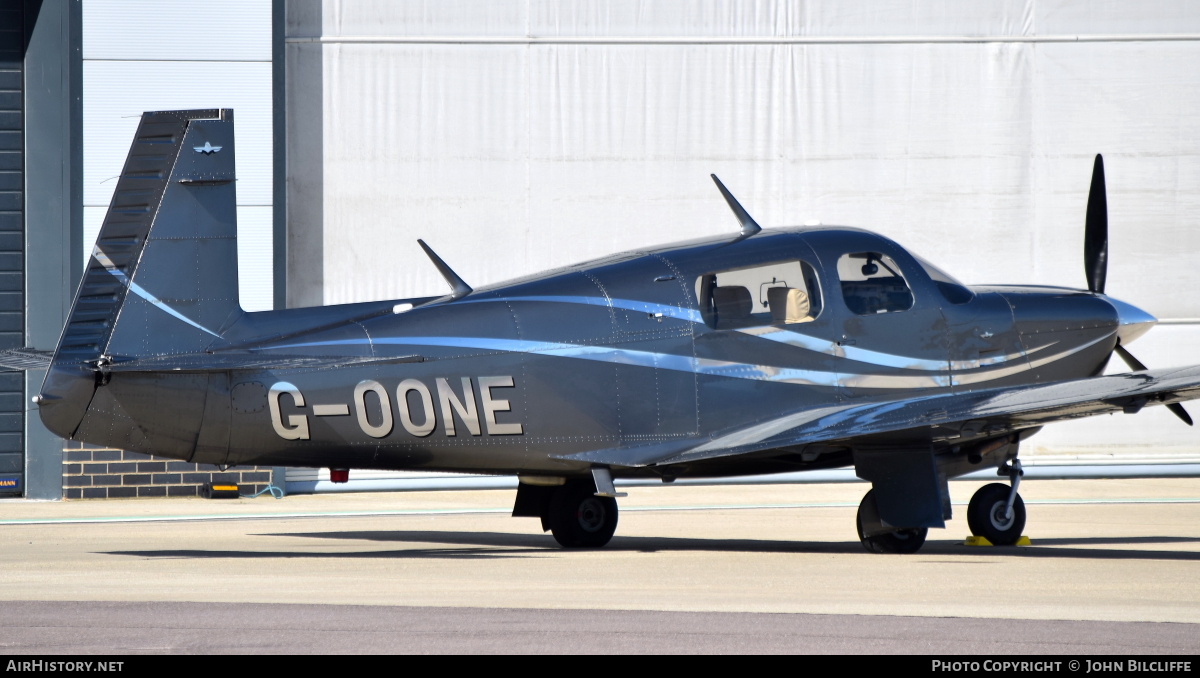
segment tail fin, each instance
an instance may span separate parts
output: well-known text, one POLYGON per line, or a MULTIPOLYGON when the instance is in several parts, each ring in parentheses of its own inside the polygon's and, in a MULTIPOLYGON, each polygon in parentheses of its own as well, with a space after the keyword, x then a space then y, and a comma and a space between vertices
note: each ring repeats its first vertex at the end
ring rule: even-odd
POLYGON ((43 420, 51 431, 70 438, 84 415, 95 388, 98 364, 131 358, 198 352, 223 343, 220 335, 242 315, 238 294, 233 111, 212 109, 144 113, 38 400, 43 420))

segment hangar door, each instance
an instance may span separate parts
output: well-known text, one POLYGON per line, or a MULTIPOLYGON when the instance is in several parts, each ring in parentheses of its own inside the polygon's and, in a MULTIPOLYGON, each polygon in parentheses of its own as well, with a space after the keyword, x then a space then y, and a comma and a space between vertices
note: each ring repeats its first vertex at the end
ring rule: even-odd
MULTIPOLYGON (((24 310, 24 114, 23 77, 24 25, 22 0, 0 0, 0 81, 0 349, 24 346, 25 315, 24 310)), ((17 371, 0 372, 0 497, 23 493, 24 373, 17 371)))

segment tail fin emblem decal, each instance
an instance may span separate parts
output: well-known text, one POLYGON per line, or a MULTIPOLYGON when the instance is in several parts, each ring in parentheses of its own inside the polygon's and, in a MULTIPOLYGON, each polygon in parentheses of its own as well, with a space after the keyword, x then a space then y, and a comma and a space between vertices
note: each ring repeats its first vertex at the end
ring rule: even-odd
POLYGON ((221 150, 222 146, 213 146, 207 140, 203 146, 195 146, 194 149, 197 152, 202 153, 207 155, 211 155, 221 150))

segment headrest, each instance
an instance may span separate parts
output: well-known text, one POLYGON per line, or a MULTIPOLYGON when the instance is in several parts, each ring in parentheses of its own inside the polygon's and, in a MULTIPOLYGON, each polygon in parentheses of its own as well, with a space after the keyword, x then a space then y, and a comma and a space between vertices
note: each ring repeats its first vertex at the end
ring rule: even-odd
POLYGON ((767 290, 768 301, 773 323, 792 323, 807 322, 813 320, 810 316, 811 310, 810 302, 806 291, 796 288, 774 287, 767 290))
POLYGON ((730 319, 744 319, 751 314, 753 307, 753 301, 749 290, 743 286, 725 286, 714 288, 713 297, 717 309, 718 317, 723 320, 730 319))

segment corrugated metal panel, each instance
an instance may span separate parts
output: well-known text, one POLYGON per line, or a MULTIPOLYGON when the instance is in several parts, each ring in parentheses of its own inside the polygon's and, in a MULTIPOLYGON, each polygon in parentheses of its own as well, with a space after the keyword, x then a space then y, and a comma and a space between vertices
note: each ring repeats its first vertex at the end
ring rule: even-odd
MULTIPOLYGON (((23 3, 18 0, 0 3, 0 348, 23 347, 25 336, 24 273, 24 182, 23 3)), ((0 472, 3 476, 0 495, 20 491, 24 472, 24 374, 17 372, 0 373, 0 472)))
MULTIPOLYGON (((560 0, 415 0, 361 0, 342 2, 326 1, 320 4, 324 36, 382 36, 393 37, 440 36, 496 37, 533 36, 541 38, 594 36, 617 37, 645 36, 760 37, 872 37, 895 36, 959 37, 1087 36, 1121 34, 1174 34, 1200 31, 1200 15, 1191 2, 1174 0, 1145 0, 1141 2, 1082 3, 1075 0, 996 0, 985 3, 966 3, 955 0, 844 0, 837 2, 812 2, 805 0, 691 0, 687 2, 649 2, 645 0, 607 0, 565 3, 560 0)), ((288 36, 310 35, 312 17, 290 9, 294 17, 288 28, 288 36)))
MULTIPOLYGON (((353 35, 435 35, 440 36, 463 35, 523 35, 528 29, 528 0, 422 0, 402 2, 391 0, 357 0, 353 2, 321 2, 322 33, 327 36, 353 35)), ((311 16, 302 16, 303 10, 289 8, 291 23, 288 27, 288 35, 311 35, 311 16)))
POLYGON ((142 111, 218 107, 235 109, 237 155, 240 285, 243 307, 250 311, 271 309, 273 263, 271 233, 273 163, 271 63, 233 62, 87 61, 84 65, 84 251, 85 261, 97 235, 142 111))
POLYGON ((4 53, 4 61, 11 63, 11 54, 19 55, 23 47, 23 11, 24 3, 20 0, 4 0, 0 5, 0 52, 4 53))
POLYGON ((248 311, 270 310, 273 306, 273 238, 273 210, 271 206, 244 206, 237 207, 238 233, 239 292, 242 307, 248 311))
POLYGON ((197 108, 231 108, 235 110, 238 178, 240 291, 244 308, 257 311, 271 307, 273 164, 271 41, 271 3, 222 0, 206 3, 163 3, 146 0, 92 0, 83 7, 84 72, 84 255, 88 256, 106 211, 140 117, 143 111, 197 108))
POLYGON ((272 80, 270 63, 244 62, 85 61, 83 66, 84 164, 84 205, 107 207, 142 113, 146 111, 206 108, 231 108, 235 110, 237 158, 237 193, 239 205, 270 205, 272 201, 272 80))
MULTIPOLYGON (((24 412, 24 380, 23 373, 17 372, 2 372, 0 376, 0 403, 7 403, 7 406, 0 407, 0 411, 5 415, 24 412)), ((0 433, 19 432, 23 431, 23 426, 20 419, 14 417, 0 416, 0 433)), ((1 449, 0 451, 13 451, 1 449)))
POLYGON ((87 0, 82 7, 84 59, 126 60, 271 61, 271 3, 266 1, 210 0, 203 2, 163 2, 159 0, 87 0))

